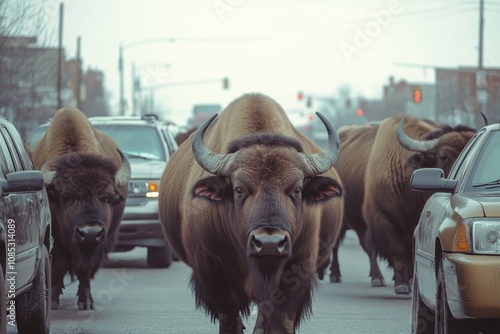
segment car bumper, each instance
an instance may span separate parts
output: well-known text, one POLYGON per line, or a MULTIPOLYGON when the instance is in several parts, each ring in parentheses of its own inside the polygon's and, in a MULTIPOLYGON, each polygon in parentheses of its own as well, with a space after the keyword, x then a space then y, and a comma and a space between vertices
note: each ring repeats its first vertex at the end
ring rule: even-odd
POLYGON ((500 318, 500 256, 492 255, 471 255, 456 253, 446 254, 443 260, 443 266, 445 275, 447 296, 450 309, 454 317, 458 319, 464 319, 468 318, 483 319, 500 318))
POLYGON ((166 241, 161 226, 158 213, 158 200, 148 200, 134 201, 134 202, 127 200, 127 204, 125 208, 121 223, 119 228, 117 246, 132 246, 155 247, 162 247, 166 245, 166 241))

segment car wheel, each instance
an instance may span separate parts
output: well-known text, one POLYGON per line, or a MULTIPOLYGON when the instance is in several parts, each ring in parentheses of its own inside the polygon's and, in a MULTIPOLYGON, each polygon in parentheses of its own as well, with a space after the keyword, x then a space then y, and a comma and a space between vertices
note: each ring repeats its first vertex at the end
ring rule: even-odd
POLYGON ((167 268, 171 265, 172 261, 172 253, 168 245, 161 247, 148 247, 147 262, 148 267, 153 268, 167 268))
POLYGON ((31 288, 24 293, 16 297, 16 310, 17 328, 19 334, 48 334, 50 331, 51 291, 51 259, 45 244, 41 250, 41 259, 31 288))
POLYGON ((434 314, 431 309, 428 308, 421 299, 416 272, 416 267, 413 282, 412 307, 412 334, 434 334, 434 329, 435 325, 434 320, 434 314))
POLYGON ((466 334, 470 333, 467 321, 463 320, 458 320, 454 318, 449 308, 446 293, 444 272, 442 264, 440 262, 438 270, 437 284, 436 301, 435 324, 435 334, 466 334))
POLYGON ((6 332, 7 319, 6 316, 6 296, 5 283, 3 270, 1 266, 0 267, 0 319, 0 334, 5 334, 6 332))

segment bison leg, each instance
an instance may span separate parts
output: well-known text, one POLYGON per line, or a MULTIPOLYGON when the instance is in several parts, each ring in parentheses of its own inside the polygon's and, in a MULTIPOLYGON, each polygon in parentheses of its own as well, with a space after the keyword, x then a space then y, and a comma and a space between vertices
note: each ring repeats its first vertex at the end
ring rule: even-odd
POLYGON ((335 246, 332 251, 332 259, 330 267, 330 282, 333 283, 340 283, 341 281, 341 276, 340 267, 338 259, 338 246, 335 246))
POLYGON ((82 270, 77 272, 77 277, 79 281, 79 285, 77 293, 78 299, 77 305, 79 310, 90 310, 94 309, 94 302, 93 298, 91 294, 90 283, 90 276, 88 272, 82 270))
POLYGON ((369 228, 366 234, 366 242, 371 245, 369 254, 375 254, 379 253, 382 257, 388 260, 389 264, 394 270, 394 288, 396 294, 407 294, 411 291, 409 282, 407 269, 409 263, 407 259, 409 259, 408 253, 396 230, 392 224, 384 222, 380 219, 376 219, 378 225, 377 229, 369 228), (377 249, 372 249, 371 247, 375 247, 377 249))
POLYGON ((59 247, 54 246, 52 253, 52 270, 51 274, 52 278, 51 285, 51 309, 57 310, 59 306, 59 298, 64 288, 64 278, 66 274, 68 269, 68 265, 69 261, 59 247))
POLYGON ((342 241, 345 237, 346 233, 349 228, 346 220, 343 220, 341 226, 338 238, 332 250, 332 256, 330 268, 330 283, 341 283, 341 277, 340 266, 338 258, 338 250, 342 241))
POLYGON ((371 283, 372 287, 381 287, 385 286, 385 281, 383 276, 378 265, 377 256, 377 254, 372 252, 368 252, 365 247, 363 247, 368 255, 369 256, 370 266, 370 271, 371 283))
POLYGON ((395 284, 394 288, 396 294, 409 294, 411 291, 410 281, 408 275, 407 264, 404 258, 398 256, 394 258, 394 278, 395 284))

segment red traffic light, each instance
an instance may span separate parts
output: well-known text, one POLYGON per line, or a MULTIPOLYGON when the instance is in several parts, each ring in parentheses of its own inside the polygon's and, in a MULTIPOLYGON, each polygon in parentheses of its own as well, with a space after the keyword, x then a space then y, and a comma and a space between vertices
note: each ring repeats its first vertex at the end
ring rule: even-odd
POLYGON ((356 110, 356 114, 358 117, 362 117, 364 115, 364 111, 360 108, 356 110))
POLYGON ((413 92, 413 99, 414 103, 421 103, 422 101, 422 92, 420 87, 414 87, 413 92))
POLYGON ((297 94, 297 99, 300 101, 302 101, 304 96, 303 95, 303 94, 300 90, 297 94))

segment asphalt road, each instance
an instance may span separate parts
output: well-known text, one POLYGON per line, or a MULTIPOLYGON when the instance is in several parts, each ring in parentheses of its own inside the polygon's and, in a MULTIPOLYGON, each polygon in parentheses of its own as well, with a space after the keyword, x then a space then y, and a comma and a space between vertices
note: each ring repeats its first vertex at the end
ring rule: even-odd
MULTIPOLYGON (((73 283, 68 282, 60 301, 60 309, 52 312, 51 333, 58 334, 122 334, 126 333, 141 334, 171 333, 182 334, 218 334, 218 325, 212 323, 202 310, 197 310, 188 283, 191 269, 184 264, 176 261, 169 269, 150 269, 145 265, 146 249, 136 248, 128 253, 111 253, 109 266, 100 270, 92 284, 92 292, 97 305, 94 311, 76 311, 76 300, 77 282, 73 283)), ((372 288, 368 276, 369 269, 368 258, 359 245, 356 235, 349 230, 339 253, 343 282, 337 285, 323 280, 316 291, 312 317, 301 325, 299 333, 401 334, 410 332, 411 299, 410 295, 395 295, 393 291, 392 271, 388 270, 385 262, 381 262, 380 266, 386 279, 387 287, 372 288)), ((250 318, 245 321, 246 333, 251 333, 256 314, 254 309, 250 318)), ((14 328, 10 328, 8 333, 18 333, 14 328)))

